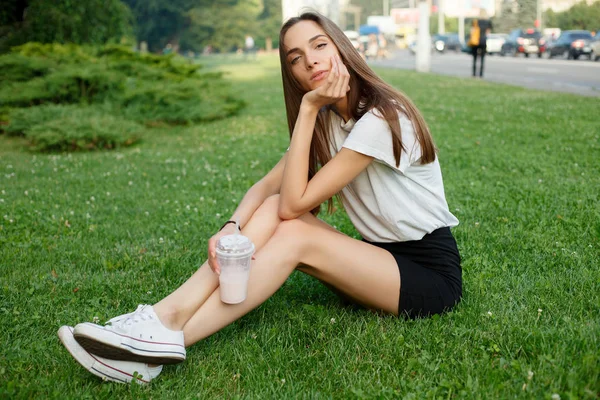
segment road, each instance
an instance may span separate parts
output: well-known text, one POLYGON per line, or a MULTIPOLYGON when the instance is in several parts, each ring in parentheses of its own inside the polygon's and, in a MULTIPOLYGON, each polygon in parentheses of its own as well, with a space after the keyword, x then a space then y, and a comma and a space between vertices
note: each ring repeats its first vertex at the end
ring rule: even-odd
MULTIPOLYGON (((574 93, 579 95, 600 97, 600 63, 587 60, 543 59, 533 58, 517 57, 485 56, 484 80, 544 90, 574 93)), ((444 54, 434 53, 431 58, 431 73, 463 77, 471 77, 472 58, 470 54, 449 52, 444 54)), ((369 65, 415 70, 415 57, 407 50, 398 50, 390 54, 390 59, 369 61, 369 65)))

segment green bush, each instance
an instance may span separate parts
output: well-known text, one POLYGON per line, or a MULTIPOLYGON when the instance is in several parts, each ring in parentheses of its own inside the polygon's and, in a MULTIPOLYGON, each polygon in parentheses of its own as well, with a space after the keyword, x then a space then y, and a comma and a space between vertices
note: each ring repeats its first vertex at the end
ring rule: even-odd
POLYGON ((26 82, 17 82, 3 87, 0 91, 0 105, 16 106, 21 107, 33 106, 48 103, 71 103, 100 101, 110 96, 114 97, 123 92, 126 76, 116 71, 106 69, 103 65, 93 65, 87 66, 71 66, 65 67, 45 76, 32 79, 26 82))
POLYGON ((67 64, 88 62, 94 57, 93 53, 93 47, 85 47, 72 44, 48 43, 44 44, 35 42, 31 42, 20 46, 12 47, 12 53, 28 57, 40 58, 54 61, 58 63, 67 64))
POLYGON ((35 58, 27 57, 17 54, 12 54, 6 56, 0 57, 0 85, 4 86, 8 83, 26 81, 36 77, 40 77, 49 73, 54 66, 54 63, 49 61, 35 58))
POLYGON ((27 131, 35 126, 60 118, 73 114, 78 114, 82 108, 78 105, 47 105, 43 106, 13 109, 6 112, 6 119, 7 123, 3 128, 4 132, 11 136, 24 136, 27 131))
POLYGON ((145 129, 142 125, 118 116, 114 116, 91 107, 85 107, 79 109, 75 112, 38 124, 25 131, 32 150, 45 152, 64 151, 74 151, 108 149, 113 149, 132 145, 138 141, 143 134, 145 129))
POLYGON ((127 91, 123 104, 123 111, 127 117, 142 122, 165 122, 171 124, 185 124, 204 121, 209 121, 225 117, 236 113, 243 105, 242 101, 222 93, 215 85, 204 82, 187 81, 179 83, 166 83, 161 85, 151 84, 127 91))
POLYGON ((0 66, 5 66, 0 75, 0 129, 10 135, 23 135, 31 140, 33 149, 44 151, 67 150, 108 149, 135 142, 143 124, 154 125, 158 123, 185 124, 220 119, 234 114, 244 106, 243 102, 232 95, 230 87, 224 82, 220 73, 199 74, 201 66, 176 55, 141 54, 124 45, 109 45, 99 48, 70 45, 29 43, 12 49, 12 54, 0 56, 0 66), (93 105, 95 112, 88 108, 84 105, 93 105))

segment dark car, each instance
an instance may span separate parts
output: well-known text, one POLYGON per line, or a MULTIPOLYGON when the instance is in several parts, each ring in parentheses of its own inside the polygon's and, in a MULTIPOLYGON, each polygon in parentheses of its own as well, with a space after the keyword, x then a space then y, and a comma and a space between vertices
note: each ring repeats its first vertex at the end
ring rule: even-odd
POLYGON ((546 42, 541 33, 534 29, 514 29, 509 35, 505 42, 502 46, 500 52, 501 56, 509 55, 516 56, 522 53, 527 57, 531 54, 537 54, 540 58, 546 49, 546 42))
POLYGON ((581 30, 573 30, 571 31, 566 31, 562 32, 558 39, 549 47, 547 51, 549 58, 556 56, 562 56, 568 59, 577 59, 581 56, 584 55, 591 59, 592 55, 592 49, 591 44, 592 40, 592 36, 589 31, 581 30))
POLYGON ((436 51, 442 53, 448 50, 457 51, 461 51, 462 44, 460 42, 458 34, 454 34, 437 34, 432 37, 433 48, 434 47, 436 51))

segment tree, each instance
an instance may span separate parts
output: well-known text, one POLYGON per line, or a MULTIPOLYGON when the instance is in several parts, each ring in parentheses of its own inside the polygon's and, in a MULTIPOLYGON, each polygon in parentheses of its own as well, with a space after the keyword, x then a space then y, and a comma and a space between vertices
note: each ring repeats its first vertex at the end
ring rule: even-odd
POLYGON ((578 29, 589 30, 598 30, 600 27, 600 2, 595 2, 589 5, 583 1, 574 5, 569 9, 563 12, 556 14, 558 25, 562 30, 574 30, 578 29))
POLYGON ((243 46, 245 35, 249 34, 254 36, 258 29, 258 18, 261 6, 253 0, 246 0, 229 7, 224 7, 217 4, 210 7, 194 7, 185 14, 191 20, 181 47, 198 51, 202 46, 209 45, 217 51, 231 51, 243 46))
POLYGON ((265 48, 268 50, 274 46, 278 46, 278 39, 279 33, 282 23, 282 7, 281 0, 263 0, 262 11, 259 16, 258 19, 259 30, 258 35, 259 42, 256 44, 260 47, 262 47, 260 41, 262 38, 265 42, 265 48), (272 43, 274 38, 276 39, 276 43, 272 43))
POLYGON ((125 37, 131 37, 131 13, 126 4, 119 0, 43 0, 17 1, 13 0, 1 15, 3 25, 12 23, 12 29, 0 37, 0 51, 6 51, 9 47, 32 41, 44 43, 56 42, 61 43, 90 44, 99 44, 111 41, 118 41, 125 37))
MULTIPOLYGON (((446 33, 453 33, 458 32, 458 19, 446 16, 444 16, 444 28, 446 33)), ((438 28, 438 15, 439 14, 435 13, 430 16, 430 34, 437 34, 439 29, 438 28)))
POLYGON ((537 11, 537 0, 511 0, 502 3, 501 16, 493 18, 494 31, 499 32, 508 32, 517 28, 529 28, 533 27, 536 19, 537 11))
POLYGON ((383 2, 379 0, 350 0, 350 4, 361 7, 360 24, 366 24, 367 18, 373 15, 383 15, 383 2))

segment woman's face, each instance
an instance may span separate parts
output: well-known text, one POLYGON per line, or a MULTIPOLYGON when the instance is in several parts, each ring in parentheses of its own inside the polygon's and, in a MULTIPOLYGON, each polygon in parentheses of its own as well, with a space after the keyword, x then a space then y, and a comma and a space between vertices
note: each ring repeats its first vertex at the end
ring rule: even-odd
POLYGON ((291 27, 286 33, 284 37, 284 50, 286 53, 286 62, 293 75, 300 84, 304 90, 309 91, 316 89, 325 82, 331 67, 331 56, 339 54, 337 48, 319 25, 312 21, 300 21, 291 27))

